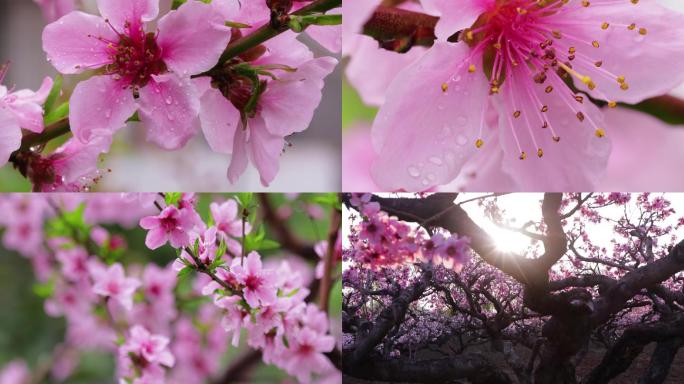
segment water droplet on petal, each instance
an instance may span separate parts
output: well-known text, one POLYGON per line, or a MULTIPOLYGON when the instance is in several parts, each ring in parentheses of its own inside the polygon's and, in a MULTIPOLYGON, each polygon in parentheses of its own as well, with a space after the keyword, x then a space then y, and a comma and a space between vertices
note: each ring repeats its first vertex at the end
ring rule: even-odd
POLYGON ((429 160, 430 162, 435 165, 440 166, 443 164, 443 160, 439 157, 437 156, 433 156, 429 158, 429 160))
POLYGON ((408 167, 408 172, 411 177, 418 178, 420 175, 420 171, 417 167, 413 166, 409 166, 411 167, 408 167))

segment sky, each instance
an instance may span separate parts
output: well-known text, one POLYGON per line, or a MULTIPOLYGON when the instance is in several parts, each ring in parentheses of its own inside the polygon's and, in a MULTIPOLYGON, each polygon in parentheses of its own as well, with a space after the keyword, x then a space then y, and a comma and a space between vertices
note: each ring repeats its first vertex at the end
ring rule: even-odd
MULTIPOLYGON (((499 248, 504 251, 510 251, 522 254, 529 244, 529 238, 517 232, 499 227, 483 215, 483 209, 475 202, 469 202, 462 206, 472 219, 494 238, 499 248)), ((540 202, 543 197, 543 193, 515 193, 499 197, 499 204, 506 212, 505 218, 514 218, 517 225, 521 225, 530 220, 538 220, 541 216, 541 207, 540 202)), ((587 230, 591 231, 591 238, 599 245, 604 245, 610 250, 610 241, 613 232, 612 225, 605 223, 595 225, 588 225, 587 230)), ((672 206, 676 211, 672 218, 673 223, 680 217, 684 215, 684 193, 667 193, 663 196, 672 202, 672 206)), ((464 193, 457 198, 456 203, 477 197, 484 194, 464 193)), ((621 208, 612 207, 602 211, 607 214, 614 211, 616 215, 621 214, 621 208)), ((349 211, 343 206, 345 220, 348 220, 349 211)), ((684 229, 681 229, 678 237, 684 240, 684 229)), ((396 194, 379 194, 385 197, 396 196, 396 194)), ((344 247, 349 245, 345 236, 344 247)), ((344 229, 348 228, 349 223, 345 222, 344 229)))

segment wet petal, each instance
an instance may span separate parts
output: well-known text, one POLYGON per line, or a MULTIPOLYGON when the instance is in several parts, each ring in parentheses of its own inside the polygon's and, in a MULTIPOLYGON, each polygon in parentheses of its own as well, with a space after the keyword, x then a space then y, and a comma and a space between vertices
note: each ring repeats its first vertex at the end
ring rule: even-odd
POLYGON ((260 118, 250 119, 249 157, 252 161, 259 172, 262 185, 267 186, 274 180, 279 168, 279 159, 285 145, 285 142, 282 136, 270 134, 267 130, 263 122, 260 118))
POLYGON ((10 94, 16 98, 13 102, 7 105, 15 115, 21 127, 38 133, 43 131, 44 126, 43 121, 43 104, 49 93, 52 87, 53 82, 50 77, 45 77, 41 86, 38 91, 34 92, 30 90, 21 90, 10 94))
POLYGON ((159 36, 157 41, 163 53, 163 60, 170 69, 182 75, 190 75, 203 72, 213 67, 226 47, 230 38, 230 28, 226 27, 221 17, 210 5, 195 1, 188 1, 175 11, 171 11, 159 21, 159 36))
POLYGON ((162 148, 169 150, 179 149, 184 146, 191 137, 195 135, 198 129, 197 118, 199 107, 198 95, 189 78, 181 78, 172 73, 157 76, 153 76, 149 83, 139 91, 140 97, 138 102, 140 106, 140 117, 147 130, 147 140, 155 143, 162 148))
POLYGON ((200 98, 200 112, 199 114, 202 130, 207 141, 212 150, 219 153, 230 154, 233 149, 233 142, 235 135, 235 131, 238 127, 240 123, 240 112, 233 106, 231 102, 222 95, 220 91, 211 88, 200 98))
POLYGON ((16 121, 12 113, 7 109, 0 105, 0 167, 4 166, 7 162, 11 154, 11 153, 20 148, 22 135, 21 130, 16 121))
MULTIPOLYGON (((593 190, 604 174, 611 149, 609 137, 597 138, 597 130, 610 135, 611 131, 606 129, 601 111, 589 101, 578 103, 569 89, 562 89, 561 81, 557 79, 556 88, 552 93, 546 93, 543 85, 533 83, 528 77, 520 76, 507 78, 508 86, 504 86, 501 97, 499 125, 501 142, 504 150, 503 171, 509 174, 516 182, 521 190, 536 191, 570 191, 593 190), (521 150, 526 153, 526 160, 520 160, 521 150), (548 107, 548 112, 540 112, 543 105, 548 107), (538 156, 538 149, 542 149, 542 157, 538 156), (554 136, 561 138, 557 143, 554 136), (543 129, 544 122, 549 124, 543 129), (532 95, 536 95, 538 99, 534 99, 532 95), (527 93, 528 89, 534 93, 527 93)), ((516 73, 524 71, 520 66, 516 73)))
POLYGON ((111 76, 96 76, 79 83, 74 90, 70 100, 70 123, 73 134, 80 140, 85 143, 91 140, 94 135, 111 135, 125 125, 126 121, 135 111, 137 107, 131 91, 128 87, 125 87, 121 81, 114 80, 111 76))
POLYGON ((580 89, 586 90, 596 97, 612 101, 636 103, 647 98, 664 94, 684 81, 684 72, 680 66, 684 61, 684 14, 662 7, 655 1, 642 1, 635 5, 629 1, 619 2, 599 1, 591 1, 590 7, 580 7, 571 13, 556 16, 557 20, 571 20, 579 25, 567 31, 574 37, 571 41, 558 40, 559 47, 575 46, 578 56, 572 63, 574 68, 582 74, 590 76, 597 88, 593 91, 589 91, 586 85, 576 81, 580 89), (629 89, 623 90, 617 80, 617 76, 624 76, 629 89), (625 26, 635 22, 635 27, 630 30, 625 26), (591 45, 594 40, 598 43, 598 49, 591 45), (610 26, 606 29, 601 28, 604 22, 610 26), (601 65, 598 69, 594 63, 601 61, 601 65), (577 37, 583 42, 574 41, 577 37))
POLYGON ((126 22, 130 23, 132 28, 136 28, 140 26, 139 22, 147 22, 155 19, 159 12, 159 0, 97 0, 97 6, 103 18, 107 19, 118 32, 123 33, 126 22))
POLYGON ((308 128, 315 110, 320 103, 322 95, 321 91, 324 85, 324 78, 331 73, 337 64, 337 60, 331 57, 321 57, 307 62, 299 66, 295 72, 287 72, 279 77, 278 81, 271 81, 266 91, 262 96, 260 102, 262 116, 270 133, 275 135, 286 136, 296 132, 300 132, 308 128))
POLYGON ((422 58, 398 74, 396 79, 388 89, 386 102, 377 115, 373 127, 373 144, 379 155, 373 166, 372 175, 377 184, 385 190, 398 190, 419 191, 450 182, 458 175, 463 165, 475 148, 476 136, 482 123, 484 109, 487 104, 488 83, 481 71, 469 72, 467 58, 469 50, 463 43, 455 45, 437 42, 422 58))
POLYGON ((234 145, 231 159, 227 173, 228 180, 232 183, 236 183, 239 178, 244 172, 249 162, 247 151, 247 147, 249 144, 247 141, 247 135, 245 130, 241 127, 235 130, 235 135, 233 141, 234 145))
POLYGON ((107 47, 108 42, 118 43, 119 39, 115 32, 108 26, 102 18, 81 12, 72 12, 45 27, 42 37, 43 43, 43 49, 46 53, 49 62, 60 72, 66 74, 80 73, 88 69, 98 68, 112 62, 107 47))
POLYGON ((440 17, 435 29, 436 36, 441 40, 445 40, 455 33, 473 25, 480 14, 485 12, 488 1, 478 0, 459 0, 457 5, 451 0, 420 0, 426 12, 440 17))

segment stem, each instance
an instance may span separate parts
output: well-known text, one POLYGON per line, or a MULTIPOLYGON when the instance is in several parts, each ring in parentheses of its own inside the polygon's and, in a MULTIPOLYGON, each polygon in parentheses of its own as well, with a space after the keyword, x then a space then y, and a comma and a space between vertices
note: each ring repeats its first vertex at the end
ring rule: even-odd
POLYGON ((22 142, 20 148, 11 154, 11 159, 15 158, 18 152, 27 151, 32 147, 44 144, 60 136, 70 133, 70 125, 68 119, 63 119, 52 124, 46 127, 44 131, 40 133, 34 133, 28 134, 22 137, 22 142))
MULTIPOLYGON (((218 66, 241 54, 288 30, 287 23, 277 29, 272 27, 271 23, 268 23, 252 33, 229 44, 226 49, 220 57, 218 66)), ((324 13, 334 8, 341 7, 342 0, 317 0, 293 13, 291 15, 307 15, 313 13, 324 13)))

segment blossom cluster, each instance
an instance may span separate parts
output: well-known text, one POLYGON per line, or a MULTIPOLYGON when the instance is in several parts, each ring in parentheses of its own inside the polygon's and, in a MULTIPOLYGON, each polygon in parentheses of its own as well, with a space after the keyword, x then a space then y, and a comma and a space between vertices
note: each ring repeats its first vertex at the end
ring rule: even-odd
MULTIPOLYGON (((344 54, 350 56, 347 77, 366 103, 380 108, 372 126, 372 139, 375 156, 370 172, 375 183, 383 190, 427 191, 444 186, 451 190, 562 190, 593 189, 603 181, 612 149, 611 136, 622 146, 629 142, 618 137, 626 133, 609 124, 619 103, 633 104, 666 93, 684 81, 684 76, 678 65, 684 58, 684 15, 653 1, 604 1, 468 0, 457 3, 439 0, 404 2, 392 9, 380 1, 350 0, 345 3, 344 54), (420 14, 439 17, 433 32, 437 39, 426 48, 420 45, 420 34, 431 34, 417 28, 411 36, 388 37, 382 23, 384 18, 405 18, 408 25, 420 14), (361 33, 379 37, 380 45, 370 37, 361 33), (371 19, 370 31, 363 26, 371 19)), ((661 186, 666 184, 661 174, 657 181, 661 186)), ((615 150, 626 158, 621 147, 615 150)), ((616 185, 627 185, 615 179, 616 185)))
MULTIPOLYGON (((115 133, 132 121, 140 121, 145 128, 147 141, 167 150, 178 150, 201 131, 212 151, 231 156, 227 176, 231 183, 235 183, 251 163, 258 169, 264 187, 272 182, 278 173, 280 156, 287 147, 287 137, 307 129, 321 100, 324 80, 335 68, 337 61, 332 55, 341 50, 340 26, 312 25, 306 32, 331 51, 319 58, 304 44, 297 40, 298 33, 291 29, 245 51, 230 55, 223 53, 229 45, 271 23, 272 12, 266 1, 217 0, 210 2, 195 0, 180 2, 166 13, 158 0, 97 0, 98 15, 84 12, 72 1, 40 0, 39 4, 50 22, 43 31, 42 38, 47 60, 61 75, 95 74, 77 83, 64 105, 56 106, 54 101, 62 95, 61 82, 46 78, 38 92, 24 90, 8 94, 5 88, 0 88, 0 129, 4 133, 0 145, 0 167, 9 160, 41 191, 78 191, 87 189, 107 172, 98 168, 100 155, 109 151, 115 133), (42 148, 22 148, 21 128, 38 133, 43 132, 46 124, 52 129, 69 128, 74 137, 50 155, 41 155, 42 148)), ((298 11, 307 4, 298 2, 283 11, 298 11)), ((0 82, 4 76, 4 68, 0 73, 0 82)))
MULTIPOLYGON (((54 350, 54 363, 49 374, 57 380, 66 380, 77 370, 81 353, 100 351, 115 355, 117 381, 130 384, 203 382, 219 375, 225 353, 231 344, 237 348, 243 330, 247 336, 244 344, 262 352, 263 361, 277 366, 303 382, 339 382, 342 376, 327 356, 335 347, 327 313, 307 300, 314 269, 295 258, 263 260, 256 250, 241 257, 243 246, 253 248, 250 235, 263 236, 247 218, 236 200, 215 201, 209 205, 210 217, 206 224, 195 208, 199 198, 193 194, 167 194, 165 199, 158 194, 59 194, 39 196, 12 194, 0 197, 0 209, 8 214, 0 217, 0 226, 3 230, 2 244, 7 249, 16 251, 31 261, 38 282, 34 291, 44 299, 44 310, 49 316, 63 318, 67 323, 64 339, 54 350), (131 250, 119 228, 135 228, 136 223, 148 230, 144 249, 157 249, 167 242, 179 250, 178 258, 166 264, 129 262, 131 250), (201 273, 190 279, 192 269, 201 273)), ((12 383, 17 384, 36 379, 20 360, 5 368, 0 375, 16 376, 12 383)))
POLYGON ((238 347, 242 330, 247 331, 247 345, 262 351, 264 362, 278 366, 305 383, 310 382, 312 374, 322 377, 335 377, 338 373, 333 365, 325 355, 335 348, 335 340, 329 333, 329 321, 327 315, 315 305, 305 301, 310 292, 296 272, 285 262, 272 266, 264 265, 260 254, 254 250, 244 255, 243 244, 234 242, 234 238, 244 237, 251 229, 245 221, 244 211, 235 200, 228 200, 222 204, 212 203, 211 207, 212 219, 208 225, 204 223, 194 209, 193 196, 183 195, 175 205, 168 205, 158 215, 141 218, 140 225, 148 231, 146 245, 153 249, 168 241, 172 247, 179 249, 180 255, 173 265, 179 274, 190 269, 205 273, 212 278, 202 289, 203 294, 212 298, 214 305, 224 313, 221 322, 224 329, 232 338, 232 345, 238 347))
POLYGON ((368 194, 354 194, 349 202, 360 212, 362 219, 354 228, 355 232, 349 239, 355 243, 353 252, 347 255, 356 262, 376 267, 397 265, 412 261, 429 263, 460 271, 470 258, 469 240, 456 234, 445 234, 438 232, 430 236, 427 233, 382 211, 379 203, 371 201, 372 196, 368 194))

